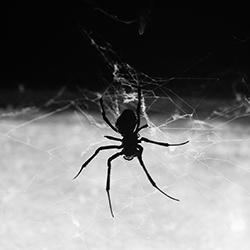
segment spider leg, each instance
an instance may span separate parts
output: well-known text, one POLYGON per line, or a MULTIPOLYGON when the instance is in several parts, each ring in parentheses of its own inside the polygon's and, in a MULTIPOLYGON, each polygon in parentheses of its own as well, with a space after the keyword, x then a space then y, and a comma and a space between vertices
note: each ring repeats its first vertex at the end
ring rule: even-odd
POLYGON ((95 152, 81 167, 79 171, 75 177, 72 179, 76 179, 80 174, 83 169, 84 168, 88 165, 91 160, 102 150, 113 149, 120 149, 121 147, 122 146, 113 145, 109 145, 107 146, 103 146, 98 148, 95 152))
POLYGON ((141 85, 137 86, 138 90, 138 102, 136 112, 137 118, 137 122, 136 129, 137 131, 140 125, 140 118, 141 104, 141 86, 139 86, 141 85))
POLYGON ((155 144, 162 146, 168 147, 171 146, 179 146, 187 144, 189 141, 186 141, 182 143, 175 144, 171 144, 163 142, 154 141, 144 137, 142 137, 139 142, 143 142, 142 141, 150 143, 155 144))
POLYGON ((109 126, 111 128, 116 132, 118 132, 118 131, 115 126, 114 127, 106 116, 105 110, 104 107, 102 97, 100 100, 100 103, 102 111, 102 115, 103 119, 109 126))
POLYGON ((159 188, 152 178, 147 170, 143 161, 142 158, 143 147, 139 145, 138 146, 139 151, 137 157, 140 163, 140 164, 142 167, 147 176, 147 177, 152 185, 154 187, 163 194, 169 198, 176 201, 180 201, 179 200, 171 196, 170 196, 164 192, 164 191, 159 188))
POLYGON ((110 140, 120 141, 121 143, 122 139, 111 136, 103 136, 110 140))
POLYGON ((123 154, 120 152, 117 153, 113 155, 109 158, 108 159, 107 164, 108 166, 107 175, 106 190, 108 198, 109 206, 112 217, 114 217, 113 211, 112 208, 110 193, 109 194, 110 188, 110 183, 111 167, 111 161, 118 157, 119 156, 123 154))
POLYGON ((138 132, 143 129, 148 127, 148 124, 146 124, 144 125, 137 130, 137 132, 138 132))

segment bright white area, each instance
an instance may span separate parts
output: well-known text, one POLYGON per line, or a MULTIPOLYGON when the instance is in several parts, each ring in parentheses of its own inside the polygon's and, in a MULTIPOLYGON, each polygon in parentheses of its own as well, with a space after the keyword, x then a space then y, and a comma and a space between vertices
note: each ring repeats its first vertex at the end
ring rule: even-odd
POLYGON ((190 144, 173 149, 143 143, 145 149, 143 158, 146 166, 159 187, 170 195, 180 199, 179 203, 165 197, 151 186, 136 159, 130 162, 125 161, 122 157, 113 161, 111 189, 111 195, 115 217, 111 218, 105 189, 106 177, 106 161, 116 150, 100 153, 89 165, 76 180, 72 180, 83 162, 101 145, 113 144, 102 135, 114 135, 111 129, 88 124, 84 118, 74 114, 46 117, 37 121, 12 119, 0 119, 0 139, 1 143, 0 162, 0 249, 9 250, 64 250, 121 249, 138 250, 142 249, 207 250, 248 250, 250 246, 250 153, 250 132, 249 127, 239 124, 215 124, 211 130, 200 125, 190 124, 184 132, 180 130, 166 130, 145 129, 142 135, 157 140, 175 142, 180 142, 190 139, 190 144))

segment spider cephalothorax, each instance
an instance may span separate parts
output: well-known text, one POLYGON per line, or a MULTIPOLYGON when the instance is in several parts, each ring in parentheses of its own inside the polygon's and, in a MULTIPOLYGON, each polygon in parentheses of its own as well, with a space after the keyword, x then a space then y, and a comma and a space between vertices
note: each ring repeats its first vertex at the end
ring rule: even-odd
POLYGON ((124 110, 117 120, 114 126, 109 120, 106 116, 104 107, 102 99, 100 99, 100 103, 102 111, 102 116, 105 122, 117 133, 121 134, 122 138, 119 138, 111 136, 104 136, 110 140, 118 141, 122 144, 118 145, 111 145, 99 147, 91 157, 84 163, 74 179, 78 177, 81 172, 89 163, 101 150, 114 149, 121 149, 121 151, 114 154, 108 159, 107 164, 108 165, 107 176, 106 188, 111 214, 114 218, 111 202, 110 193, 110 184, 111 164, 112 160, 122 155, 127 160, 131 160, 135 157, 137 157, 148 179, 153 186, 163 194, 169 198, 174 200, 179 201, 179 200, 170 196, 158 187, 148 172, 143 162, 142 157, 143 148, 140 144, 143 142, 151 143, 166 147, 171 146, 179 146, 188 143, 188 141, 182 143, 176 144, 170 144, 163 142, 154 141, 144 137, 140 138, 139 131, 149 126, 146 124, 140 127, 140 120, 141 98, 141 89, 138 85, 138 102, 136 112, 135 114, 133 110, 129 109, 124 110))
POLYGON ((125 109, 122 113, 118 118, 115 124, 116 127, 118 132, 123 136, 122 140, 123 152, 124 156, 123 157, 124 159, 129 161, 133 159, 136 155, 137 151, 136 147, 139 134, 135 131, 137 122, 137 119, 133 110, 129 109, 125 109))
POLYGON ((130 160, 129 161, 133 159, 138 153, 137 147, 138 137, 139 139, 139 134, 135 132, 131 132, 133 133, 126 134, 126 136, 122 138, 122 142, 123 152, 124 156, 122 157, 126 160, 130 160))

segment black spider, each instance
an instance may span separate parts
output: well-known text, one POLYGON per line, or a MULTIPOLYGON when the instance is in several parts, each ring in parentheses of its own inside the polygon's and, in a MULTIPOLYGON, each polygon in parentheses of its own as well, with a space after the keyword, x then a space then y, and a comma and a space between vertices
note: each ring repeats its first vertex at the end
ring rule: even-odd
POLYGON ((147 176, 151 184, 162 193, 169 198, 174 200, 179 201, 179 200, 170 196, 160 189, 156 184, 148 172, 143 162, 142 157, 143 147, 139 143, 144 142, 151 143, 166 147, 173 146, 178 146, 183 145, 189 142, 189 141, 177 144, 170 144, 163 142, 154 141, 144 137, 140 138, 139 131, 149 126, 146 124, 140 127, 140 120, 141 98, 141 88, 139 85, 138 90, 138 102, 136 111, 136 115, 133 110, 129 109, 124 110, 117 120, 114 127, 111 123, 106 116, 102 99, 100 99, 100 103, 102 111, 102 116, 104 120, 115 132, 119 133, 123 137, 122 139, 111 136, 104 136, 108 139, 121 142, 121 145, 113 145, 103 146, 99 147, 91 157, 84 163, 74 179, 78 177, 81 172, 90 162, 101 150, 114 149, 122 149, 121 151, 113 155, 108 159, 107 163, 108 167, 107 172, 107 177, 106 188, 111 214, 114 218, 109 190, 110 190, 110 181, 111 165, 111 161, 118 157, 118 156, 123 155, 124 159, 129 161, 136 157, 138 158, 139 162, 147 176))

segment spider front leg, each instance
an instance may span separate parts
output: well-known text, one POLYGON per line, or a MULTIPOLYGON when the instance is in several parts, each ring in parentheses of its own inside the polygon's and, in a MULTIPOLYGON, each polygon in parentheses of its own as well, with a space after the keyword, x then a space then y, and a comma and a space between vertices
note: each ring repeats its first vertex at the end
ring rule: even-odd
POLYGON ((119 156, 123 154, 120 152, 119 152, 115 154, 108 159, 107 163, 108 167, 107 174, 106 191, 108 196, 109 206, 112 217, 114 217, 113 211, 112 208, 111 200, 109 190, 110 192, 110 183, 111 167, 111 161, 118 157, 119 156))
POLYGON ((148 124, 143 125, 142 127, 138 128, 137 132, 139 132, 139 131, 148 127, 148 124))
POLYGON ((164 191, 159 188, 152 178, 147 170, 143 161, 142 158, 143 147, 139 145, 138 146, 138 150, 139 148, 137 159, 138 157, 139 162, 147 176, 147 177, 152 185, 154 187, 163 194, 169 198, 176 201, 178 201, 180 200, 175 198, 171 196, 170 196, 164 192, 164 191))
POLYGON ((141 105, 141 88, 139 84, 138 89, 138 102, 136 112, 137 120, 136 129, 137 133, 141 130, 148 127, 148 124, 146 124, 141 127, 140 126, 140 121, 141 105))
POLYGON ((120 149, 121 147, 122 146, 113 145, 109 145, 107 146, 103 146, 98 148, 95 152, 81 167, 79 171, 75 177, 72 179, 76 179, 80 174, 83 169, 84 168, 88 165, 91 160, 102 150, 113 149, 120 149))
POLYGON ((116 132, 118 132, 118 131, 115 126, 112 125, 112 124, 106 116, 106 115, 103 102, 102 97, 100 100, 100 104, 102 111, 102 115, 103 119, 109 126, 111 128, 116 132))
POLYGON ((189 141, 186 141, 182 143, 175 144, 171 144, 163 142, 154 141, 144 137, 142 137, 139 141, 139 142, 143 142, 142 141, 150 143, 155 144, 162 146, 168 147, 171 146, 179 146, 187 144, 189 141))
POLYGON ((122 142, 122 139, 111 136, 103 136, 110 140, 112 140, 122 142))
POLYGON ((140 119, 141 105, 141 89, 140 85, 136 88, 138 88, 138 102, 136 112, 137 117, 137 121, 136 130, 138 130, 140 125, 140 119))

